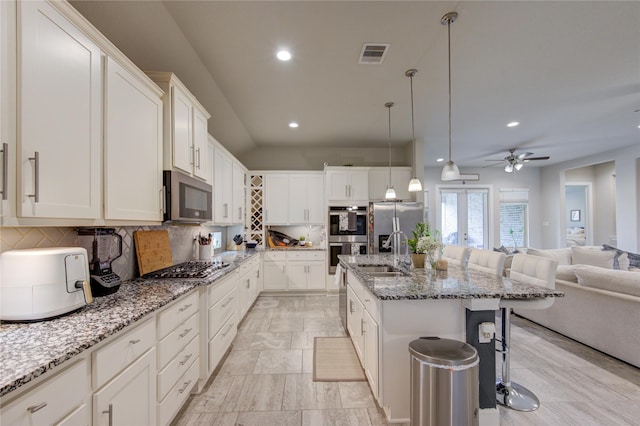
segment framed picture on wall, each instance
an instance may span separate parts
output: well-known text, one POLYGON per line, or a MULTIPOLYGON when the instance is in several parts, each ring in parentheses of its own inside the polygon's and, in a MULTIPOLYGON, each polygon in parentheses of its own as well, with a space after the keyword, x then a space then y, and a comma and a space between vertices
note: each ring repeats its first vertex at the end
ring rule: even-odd
POLYGON ((577 222, 581 220, 581 211, 579 210, 571 210, 570 213, 570 220, 574 222, 577 222))

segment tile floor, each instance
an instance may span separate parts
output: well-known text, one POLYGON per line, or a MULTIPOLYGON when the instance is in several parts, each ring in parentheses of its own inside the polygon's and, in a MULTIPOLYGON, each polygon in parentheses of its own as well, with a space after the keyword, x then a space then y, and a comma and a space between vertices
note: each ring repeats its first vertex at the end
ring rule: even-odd
MULTIPOLYGON (((231 350, 221 367, 200 395, 192 395, 174 422, 174 426, 217 425, 269 426, 292 425, 316 426, 321 425, 386 425, 385 417, 373 398, 366 382, 312 382, 313 338, 317 336, 344 336, 338 313, 338 296, 310 296, 280 297, 264 296, 259 298, 242 323, 231 350)), ((640 370, 577 343, 515 316, 512 323, 512 379, 530 388, 541 400, 541 409, 527 414, 500 407, 501 425, 640 425, 640 370)))

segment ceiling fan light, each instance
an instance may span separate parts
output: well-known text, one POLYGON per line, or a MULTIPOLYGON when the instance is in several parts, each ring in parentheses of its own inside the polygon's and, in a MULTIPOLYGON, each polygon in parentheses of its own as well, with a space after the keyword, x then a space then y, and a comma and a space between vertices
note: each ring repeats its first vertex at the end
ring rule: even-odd
POLYGON ((504 169, 506 173, 512 173, 513 171, 513 165, 511 164, 507 164, 504 169))
POLYGON ((416 177, 415 177, 409 181, 408 190, 410 192, 421 192, 422 190, 422 185, 420 180, 416 177))
POLYGON ((442 171, 441 176, 441 180, 446 181, 455 180, 460 178, 460 172, 458 167, 453 161, 449 160, 445 165, 442 171))
POLYGON ((518 171, 522 169, 523 165, 522 163, 517 163, 514 167, 516 168, 514 169, 518 171))
POLYGON ((385 199, 389 200, 392 199, 396 199, 396 193, 393 187, 389 187, 386 191, 385 195, 385 199))

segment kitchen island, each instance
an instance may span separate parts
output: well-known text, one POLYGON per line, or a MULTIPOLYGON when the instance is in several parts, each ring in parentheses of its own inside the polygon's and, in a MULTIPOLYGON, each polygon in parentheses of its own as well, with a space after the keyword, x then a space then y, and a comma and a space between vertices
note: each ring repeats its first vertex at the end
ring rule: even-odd
POLYGON ((408 346, 411 341, 424 336, 434 336, 464 341, 477 348, 480 359, 480 425, 500 424, 495 398, 495 341, 492 337, 487 343, 479 343, 478 328, 481 323, 494 323, 500 299, 519 299, 524 300, 564 296, 561 291, 513 282, 507 278, 450 266, 448 271, 403 270, 394 266, 393 255, 340 256, 340 266, 346 270, 347 294, 347 327, 374 394, 391 423, 409 422, 410 394, 410 360, 408 346))

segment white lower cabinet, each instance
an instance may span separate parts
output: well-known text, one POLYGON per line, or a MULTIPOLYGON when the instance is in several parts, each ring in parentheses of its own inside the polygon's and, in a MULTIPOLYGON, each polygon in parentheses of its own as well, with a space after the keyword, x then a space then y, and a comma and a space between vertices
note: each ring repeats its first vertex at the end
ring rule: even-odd
POLYGON ((364 370, 371 389, 375 398, 378 398, 378 374, 379 370, 378 365, 379 357, 378 352, 379 348, 378 341, 379 336, 377 323, 367 310, 364 310, 362 321, 363 321, 363 331, 364 339, 363 343, 364 355, 364 370))
POLYGON ((91 381, 90 364, 87 359, 80 359, 54 376, 44 381, 27 393, 2 408, 1 419, 3 425, 37 425, 46 424, 75 425, 91 425, 91 403, 89 397, 91 390, 91 381))
POLYGON ((362 331, 363 329, 363 313, 364 309, 362 304, 349 285, 347 288, 347 328, 353 344, 362 365, 364 358, 363 354, 364 344, 364 340, 362 331))
POLYGON ((286 267, 287 267, 286 252, 265 252, 263 256, 264 260, 263 265, 263 288, 268 291, 275 290, 287 290, 288 286, 287 281, 288 281, 286 267))
POLYGON ((135 361, 93 395, 93 425, 148 425, 157 424, 155 391, 156 385, 156 349, 152 347, 141 357, 135 361))
POLYGON ((326 287, 326 264, 324 251, 314 251, 295 250, 287 252, 276 252, 265 253, 264 258, 264 281, 263 286, 265 290, 324 290, 326 287))

